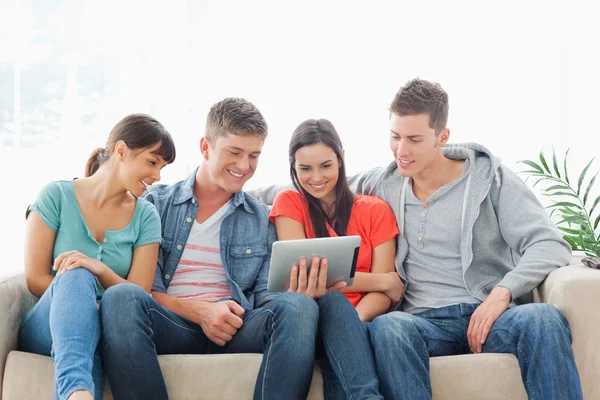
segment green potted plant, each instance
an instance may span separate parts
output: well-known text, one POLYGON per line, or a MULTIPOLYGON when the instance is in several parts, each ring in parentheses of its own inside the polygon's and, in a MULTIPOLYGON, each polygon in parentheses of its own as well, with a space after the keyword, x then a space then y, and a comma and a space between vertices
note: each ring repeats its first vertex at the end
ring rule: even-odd
POLYGON ((569 150, 566 151, 561 169, 553 148, 552 155, 552 168, 550 168, 542 149, 539 155, 539 163, 532 160, 519 161, 531 168, 520 173, 529 174, 525 181, 531 178, 537 179, 532 187, 538 187, 544 195, 550 197, 552 204, 546 207, 551 210, 550 217, 556 214, 555 218, 558 218, 557 227, 563 233, 563 237, 570 245, 573 251, 580 251, 589 256, 600 257, 600 233, 598 227, 600 220, 600 195, 592 201, 590 194, 600 170, 585 184, 586 176, 594 158, 585 166, 576 182, 571 183, 567 167, 567 161, 569 150))

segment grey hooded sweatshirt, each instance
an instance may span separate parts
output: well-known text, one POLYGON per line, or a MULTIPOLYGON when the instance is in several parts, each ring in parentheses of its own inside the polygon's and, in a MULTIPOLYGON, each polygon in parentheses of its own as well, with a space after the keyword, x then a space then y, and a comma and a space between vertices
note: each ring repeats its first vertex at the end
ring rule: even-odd
MULTIPOLYGON (((571 258, 571 248, 564 239, 531 189, 513 172, 506 167, 483 146, 472 143, 462 144, 451 144, 444 146, 443 153, 447 158, 459 160, 470 159, 470 171, 467 178, 462 209, 461 237, 460 254, 465 285, 470 294, 483 301, 495 286, 507 287, 515 300, 530 293, 556 268, 567 265, 571 258)), ((397 165, 395 161, 386 168, 376 168, 350 178, 351 187, 357 193, 375 195, 385 200, 394 210, 401 233, 404 227, 404 204, 408 179, 399 174, 397 165)), ((403 281, 407 280, 403 265, 408 249, 408 244, 402 233, 398 237, 396 267, 403 281)))
MULTIPOLYGON (((571 248, 564 239, 531 189, 513 172, 506 167, 483 146, 473 143, 444 145, 443 152, 447 158, 459 160, 470 159, 470 164, 462 208, 460 253, 463 275, 467 291, 482 302, 494 287, 501 286, 510 290, 513 299, 522 302, 529 301, 528 295, 556 268, 567 265, 571 258, 571 248)), ((408 251, 408 244, 402 233, 404 225, 404 207, 406 190, 409 179, 400 175, 394 162, 385 168, 379 167, 348 178, 351 188, 355 193, 378 196, 388 203, 395 214, 400 232, 398 239, 395 263, 401 279, 406 283, 407 279, 403 264, 408 251)), ((275 194, 291 185, 278 185, 251 191, 253 195, 267 204, 272 204, 275 194)))

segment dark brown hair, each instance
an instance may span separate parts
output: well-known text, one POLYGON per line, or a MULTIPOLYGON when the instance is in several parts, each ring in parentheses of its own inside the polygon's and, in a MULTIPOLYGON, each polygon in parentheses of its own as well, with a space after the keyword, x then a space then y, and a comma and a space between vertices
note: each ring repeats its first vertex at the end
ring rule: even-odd
POLYGON ((114 145, 119 141, 123 141, 131 150, 151 148, 159 143, 162 145, 152 153, 161 157, 169 164, 175 160, 176 154, 174 142, 169 132, 157 120, 150 116, 145 114, 131 114, 120 120, 111 131, 107 140, 105 148, 98 148, 93 151, 87 162, 85 170, 85 176, 88 177, 94 174, 114 150, 114 145))
POLYGON ((426 113, 430 116, 429 123, 430 128, 434 129, 437 135, 446 127, 449 109, 448 96, 444 89, 439 84, 416 78, 406 83, 396 94, 390 106, 390 111, 400 116, 414 115, 426 113))
POLYGON ((268 126, 263 116, 256 106, 247 100, 240 98, 225 98, 225 99, 213 105, 209 111, 206 123, 205 136, 211 146, 215 143, 218 137, 224 136, 229 133, 237 136, 252 135, 266 137, 268 133, 268 126))
POLYGON ((342 143, 334 126, 326 119, 310 119, 301 123, 293 132, 289 148, 290 174, 294 186, 308 201, 310 215, 316 237, 330 237, 326 227, 326 221, 339 236, 345 236, 354 200, 354 196, 349 187, 347 181, 344 161, 342 155, 342 143), (335 187, 336 194, 334 215, 330 218, 324 210, 319 200, 307 192, 300 184, 295 167, 296 160, 295 155, 300 148, 320 143, 334 150, 340 164, 338 180, 335 187))

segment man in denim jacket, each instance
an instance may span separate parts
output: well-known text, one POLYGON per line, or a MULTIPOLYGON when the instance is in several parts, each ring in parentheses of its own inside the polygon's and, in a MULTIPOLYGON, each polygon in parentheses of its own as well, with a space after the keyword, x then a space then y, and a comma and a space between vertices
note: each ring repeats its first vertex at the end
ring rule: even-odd
MULTIPOLYGON (((199 143, 204 161, 187 180, 171 185, 156 185, 149 188, 143 197, 155 204, 161 217, 163 240, 151 296, 136 285, 119 285, 109 288, 104 295, 101 311, 105 319, 102 356, 115 398, 150 399, 168 399, 167 390, 156 354, 265 353, 254 391, 254 399, 306 399, 310 387, 315 357, 316 336, 319 319, 319 307, 312 297, 309 288, 301 293, 285 293, 275 296, 266 290, 271 247, 276 238, 274 226, 269 223, 267 207, 242 191, 243 185, 254 173, 267 131, 267 125, 260 111, 251 103, 242 99, 228 98, 214 105, 209 112, 205 135, 199 143)), ((336 293, 329 297, 332 305, 345 301, 342 295, 336 293)), ((140 181, 140 185, 149 186, 154 182, 140 181)))

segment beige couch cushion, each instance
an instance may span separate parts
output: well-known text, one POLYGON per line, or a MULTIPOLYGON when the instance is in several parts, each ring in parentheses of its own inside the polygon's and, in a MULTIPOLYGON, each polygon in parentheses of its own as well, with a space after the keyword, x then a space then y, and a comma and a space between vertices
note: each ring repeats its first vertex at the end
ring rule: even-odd
MULTIPOLYGON (((160 362, 171 399, 175 400, 192 399, 204 400, 229 399, 235 400, 252 399, 253 390, 262 355, 252 354, 236 354, 232 355, 191 355, 159 356, 160 362)), ((514 356, 501 354, 484 354, 433 358, 431 364, 432 386, 435 400, 518 400, 527 398, 521 381, 517 360, 514 356)), ((53 364, 50 358, 28 353, 13 351, 8 358, 5 371, 3 400, 53 399, 53 364)), ((308 400, 322 400, 322 378, 320 370, 316 367, 308 400)), ((109 388, 105 394, 104 399, 112 399, 109 388)))

